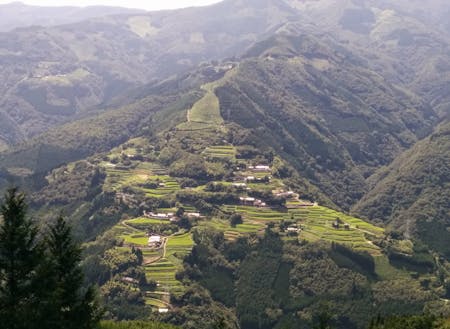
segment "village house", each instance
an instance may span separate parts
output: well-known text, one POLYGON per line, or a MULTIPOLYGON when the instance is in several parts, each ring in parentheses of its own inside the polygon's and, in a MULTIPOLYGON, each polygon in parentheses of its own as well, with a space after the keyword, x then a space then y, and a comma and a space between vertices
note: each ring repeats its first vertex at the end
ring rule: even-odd
POLYGON ((245 179, 246 183, 266 183, 270 182, 271 178, 271 177, 268 176, 264 177, 247 176, 245 179))
POLYGON ((123 277, 121 280, 122 282, 132 284, 139 284, 139 281, 133 278, 129 277, 123 277))
POLYGON ((152 248, 160 248, 162 244, 162 237, 158 235, 150 235, 148 241, 148 246, 152 248))
POLYGON ((144 216, 152 219, 169 220, 170 220, 174 217, 174 213, 157 213, 149 212, 149 213, 144 211, 144 216))
POLYGON ((293 191, 289 191, 287 192, 282 192, 274 194, 278 197, 291 198, 293 198, 295 194, 293 191))
POLYGON ((289 226, 286 231, 287 231, 288 234, 298 234, 301 230, 301 229, 295 226, 289 226))
POLYGON ((266 203, 261 200, 255 200, 255 202, 253 204, 254 206, 259 207, 266 207, 266 203))
POLYGON ((261 200, 251 197, 240 197, 240 200, 243 205, 259 207, 265 207, 267 206, 266 203, 261 200))
POLYGON ((253 205, 256 200, 255 198, 249 197, 240 197, 240 200, 243 205, 253 205))
POLYGON ((189 212, 185 214, 187 216, 193 218, 201 218, 201 214, 199 213, 193 212, 189 212))
POLYGON ((256 166, 249 166, 248 169, 254 172, 271 172, 271 167, 266 165, 258 165, 256 166))

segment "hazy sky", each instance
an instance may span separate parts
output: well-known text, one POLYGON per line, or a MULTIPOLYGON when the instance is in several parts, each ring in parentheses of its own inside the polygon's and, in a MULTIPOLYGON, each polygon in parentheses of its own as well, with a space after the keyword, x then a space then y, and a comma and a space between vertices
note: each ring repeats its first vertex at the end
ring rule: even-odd
MULTIPOLYGON (((150 10, 170 9, 187 7, 192 6, 200 6, 220 2, 220 0, 140 0, 80 0, 21 0, 20 2, 32 5, 49 6, 79 6, 98 5, 117 6, 133 8, 140 8, 150 10)), ((13 2, 10 0, 0 0, 0 4, 3 4, 13 2)))

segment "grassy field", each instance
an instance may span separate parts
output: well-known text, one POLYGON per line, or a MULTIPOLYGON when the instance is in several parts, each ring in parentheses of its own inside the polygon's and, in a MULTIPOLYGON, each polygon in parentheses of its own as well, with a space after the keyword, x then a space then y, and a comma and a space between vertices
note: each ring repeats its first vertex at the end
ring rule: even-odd
POLYGON ((223 120, 220 113, 220 106, 218 97, 215 94, 213 84, 207 84, 201 87, 206 92, 203 98, 202 98, 197 102, 194 105, 189 111, 188 117, 190 122, 204 123, 209 124, 215 125, 219 125, 223 123, 223 120))

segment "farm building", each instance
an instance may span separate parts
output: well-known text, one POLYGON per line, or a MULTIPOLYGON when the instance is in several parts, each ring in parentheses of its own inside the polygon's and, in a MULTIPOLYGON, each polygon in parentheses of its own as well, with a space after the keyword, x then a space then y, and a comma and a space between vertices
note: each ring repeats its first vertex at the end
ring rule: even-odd
POLYGON ((288 227, 286 231, 287 231, 287 233, 291 235, 295 235, 300 234, 298 233, 302 230, 300 229, 299 228, 294 226, 289 226, 291 227, 288 227))
POLYGON ((149 237, 148 242, 148 246, 153 248, 157 248, 161 247, 162 243, 162 237, 157 235, 153 235, 149 237))
POLYGON ((193 218, 200 218, 201 216, 201 214, 196 212, 189 212, 185 214, 187 216, 193 218))
POLYGON ((271 172, 271 170, 270 166, 264 165, 259 165, 255 166, 249 166, 248 169, 255 172, 271 172))
POLYGON ((266 207, 266 203, 261 200, 255 200, 253 204, 254 206, 259 207, 266 207))
POLYGON ((247 176, 245 179, 246 182, 249 183, 269 183, 271 179, 272 178, 267 176, 265 177, 259 177, 251 176, 247 176))
POLYGON ((151 213, 144 212, 144 216, 149 218, 156 219, 165 220, 169 220, 174 217, 174 213, 157 213, 149 212, 151 213))
POLYGON ((240 197, 240 200, 243 205, 253 206, 258 207, 266 207, 266 203, 261 200, 253 198, 254 197, 240 197))
POLYGON ((253 205, 256 200, 255 198, 249 197, 240 197, 240 201, 245 205, 253 205))
POLYGON ((295 194, 293 191, 290 191, 286 192, 281 192, 276 194, 277 197, 292 198, 293 198, 295 194))
POLYGON ((139 284, 139 281, 133 278, 129 277, 124 277, 120 280, 122 280, 122 282, 133 284, 139 284))

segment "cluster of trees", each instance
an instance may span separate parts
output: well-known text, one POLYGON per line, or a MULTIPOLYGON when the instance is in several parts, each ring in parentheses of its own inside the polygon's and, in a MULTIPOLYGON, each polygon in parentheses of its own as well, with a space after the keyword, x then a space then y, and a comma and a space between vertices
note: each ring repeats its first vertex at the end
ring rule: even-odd
POLYGON ((58 218, 56 222, 44 230, 39 230, 35 223, 28 217, 26 207, 24 195, 19 193, 16 189, 12 189, 7 192, 1 208, 0 237, 0 313, 1 325, 3 329, 59 328, 87 329, 94 328, 98 325, 102 312, 96 300, 95 293, 92 287, 83 288, 84 277, 80 266, 81 256, 81 248, 72 237, 71 229, 62 217, 58 218))
POLYGON ((381 317, 376 317, 378 318, 372 320, 368 328, 369 329, 402 329, 406 328, 411 329, 446 329, 450 328, 449 324, 444 323, 443 321, 433 316, 429 315, 421 315, 419 316, 397 316, 385 318, 381 317))

